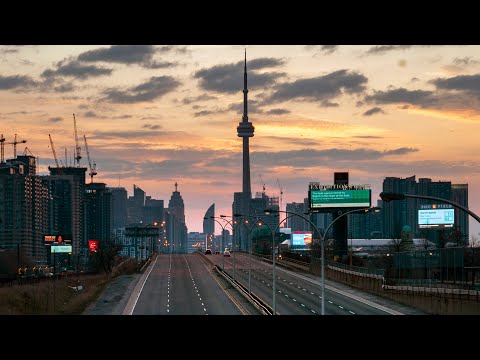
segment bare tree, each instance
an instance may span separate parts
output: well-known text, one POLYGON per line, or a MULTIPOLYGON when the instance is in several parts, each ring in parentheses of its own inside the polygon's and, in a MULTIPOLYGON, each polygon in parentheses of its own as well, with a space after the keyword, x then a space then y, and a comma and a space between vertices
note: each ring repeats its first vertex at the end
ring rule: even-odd
POLYGON ((428 240, 428 235, 427 231, 424 230, 420 232, 421 239, 420 237, 420 243, 421 247, 425 250, 428 250, 433 247, 432 242, 428 240))
POLYGON ((95 258, 97 267, 102 267, 107 275, 111 273, 115 262, 115 258, 123 246, 120 244, 112 240, 106 240, 100 242, 100 246, 98 250, 95 254, 95 258))

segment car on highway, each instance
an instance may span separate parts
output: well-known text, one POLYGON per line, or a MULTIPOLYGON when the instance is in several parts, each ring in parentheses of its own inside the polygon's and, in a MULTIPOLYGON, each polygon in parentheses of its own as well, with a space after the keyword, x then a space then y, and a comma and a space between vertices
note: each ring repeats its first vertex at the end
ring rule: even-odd
POLYGON ((226 250, 223 252, 224 257, 225 256, 230 257, 230 251, 226 250))
POLYGON ((206 249, 205 251, 205 255, 209 254, 210 256, 212 254, 212 250, 210 249, 206 249))

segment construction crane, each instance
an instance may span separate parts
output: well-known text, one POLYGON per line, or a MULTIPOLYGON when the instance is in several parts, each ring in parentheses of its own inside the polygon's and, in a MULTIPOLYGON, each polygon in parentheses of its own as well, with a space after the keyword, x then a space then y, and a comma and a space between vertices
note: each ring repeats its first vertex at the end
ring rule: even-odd
POLYGON ((259 175, 261 182, 261 183, 263 187, 263 194, 265 194, 265 183, 263 181, 261 174, 259 174, 259 175))
POLYGON ((282 210, 282 205, 283 193, 283 189, 280 184, 279 180, 277 177, 277 181, 279 188, 280 192, 279 205, 280 208, 278 209, 282 210))
POLYGON ((53 141, 50 134, 49 135, 50 143, 52 151, 56 165, 56 167, 59 167, 59 165, 56 153, 54 148, 53 141))
MULTIPOLYGON (((25 140, 17 141, 17 134, 15 134, 14 142, 8 143, 5 144, 12 145, 13 145, 14 149, 14 160, 16 157, 16 145, 20 143, 26 143, 27 141, 25 140)), ((5 139, 2 140, 0 139, 2 147, 1 152, 2 158, 1 160, 3 164, 4 160, 4 156, 3 158, 4 153, 4 149, 3 147, 5 139)), ((3 134, 2 137, 3 139, 3 134)))
POLYGON ((89 174, 91 178, 91 183, 93 183, 93 176, 97 174, 96 169, 96 165, 94 161, 93 166, 93 168, 91 161, 88 146, 86 137, 84 134, 85 147, 87 154, 88 161, 90 172, 89 174))
POLYGON ((74 129, 76 148, 76 154, 75 159, 77 163, 77 166, 80 166, 79 161, 80 163, 81 155, 81 148, 78 141, 77 128, 76 123, 75 114, 73 114, 74 124, 74 129))
POLYGON ((0 137, 1 153, 1 162, 2 164, 5 163, 4 158, 4 143, 6 139, 2 136, 4 135, 2 133, 0 137))

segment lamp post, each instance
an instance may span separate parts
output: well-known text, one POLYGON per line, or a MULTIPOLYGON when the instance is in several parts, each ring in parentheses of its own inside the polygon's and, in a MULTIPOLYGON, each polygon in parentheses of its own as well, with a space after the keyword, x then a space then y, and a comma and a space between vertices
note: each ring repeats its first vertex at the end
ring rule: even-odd
POLYGON ((266 209, 265 212, 267 214, 276 212, 280 213, 280 212, 292 215, 292 216, 296 215, 308 222, 317 232, 321 241, 321 285, 321 315, 325 315, 325 265, 324 244, 324 240, 326 235, 328 231, 337 220, 346 215, 353 212, 359 211, 363 211, 367 212, 371 210, 378 210, 378 207, 368 208, 356 209, 343 213, 330 223, 325 232, 323 236, 315 224, 307 218, 299 214, 292 212, 280 210, 272 209, 266 209))
MULTIPOLYGON (((233 246, 233 280, 235 283, 235 264, 236 250, 236 246, 235 237, 236 236, 232 236, 233 246)), ((220 215, 220 218, 230 225, 230 226, 232 230, 232 235, 233 235, 234 229, 235 227, 233 223, 225 218, 227 216, 225 215, 220 215)), ((234 222, 236 223, 235 220, 234 222)), ((225 225, 226 227, 226 224, 225 225)))
POLYGON ((250 228, 245 223, 241 222, 246 226, 248 232, 249 240, 250 238, 249 245, 249 264, 248 291, 250 295, 251 293, 251 266, 252 246, 252 238, 251 233, 255 225, 263 226, 262 225, 261 221, 263 221, 260 217, 248 216, 249 215, 234 214, 234 217, 246 217, 256 219, 255 221, 250 228))
POLYGON ((414 198, 430 200, 438 201, 446 203, 458 208, 471 216, 480 223, 480 217, 471 211, 467 208, 453 201, 437 197, 409 194, 398 193, 386 192, 381 192, 379 195, 383 201, 389 202, 393 200, 403 200, 406 198, 414 198))
MULTIPOLYGON (((219 219, 213 216, 210 216, 210 218, 211 218, 215 221, 221 226, 222 230, 222 242, 225 247, 225 228, 227 224, 224 225, 216 219, 219 219)), ((224 270, 224 260, 223 251, 221 251, 222 259, 222 270, 224 270)), ((204 217, 205 220, 209 219, 205 217, 204 217)), ((224 219, 222 218, 222 220, 226 220, 224 219)))

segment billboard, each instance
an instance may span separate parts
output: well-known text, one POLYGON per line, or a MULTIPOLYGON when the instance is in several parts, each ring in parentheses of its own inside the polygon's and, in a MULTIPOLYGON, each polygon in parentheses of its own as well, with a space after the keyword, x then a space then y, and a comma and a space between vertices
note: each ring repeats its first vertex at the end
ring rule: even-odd
POLYGON ((446 204, 421 204, 418 213, 418 225, 419 229, 438 229, 453 228, 454 224, 455 215, 453 206, 446 204))
POLYGON ((315 189, 309 191, 310 205, 311 210, 339 208, 366 208, 371 206, 371 189, 326 189, 315 189))
POLYGON ((88 248, 90 253, 94 253, 98 251, 98 240, 89 240, 88 243, 88 248))
POLYGON ((59 245, 63 243, 71 243, 72 239, 71 235, 66 236, 64 235, 45 235, 44 238, 44 243, 47 245, 53 245, 51 244, 59 245))
POLYGON ((54 253, 71 253, 72 251, 72 246, 70 245, 52 245, 51 248, 51 252, 54 253))
POLYGON ((303 246, 310 245, 312 242, 312 232, 310 231, 294 231, 291 235, 292 242, 292 246, 303 246))

